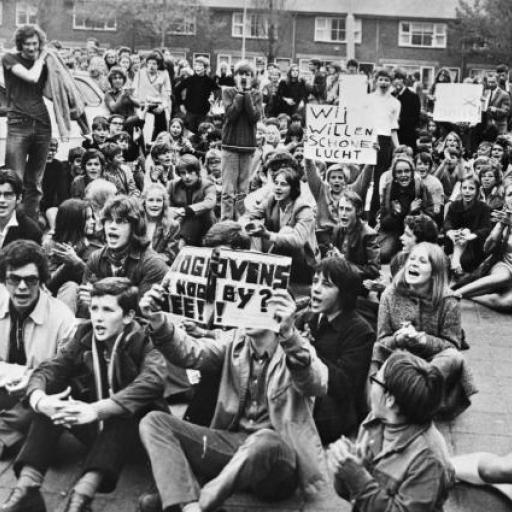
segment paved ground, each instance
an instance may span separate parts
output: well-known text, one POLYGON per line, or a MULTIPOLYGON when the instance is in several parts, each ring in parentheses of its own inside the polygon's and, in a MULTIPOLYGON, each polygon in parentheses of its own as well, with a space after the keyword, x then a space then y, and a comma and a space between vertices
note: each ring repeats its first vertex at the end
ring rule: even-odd
MULTIPOLYGON (((480 393, 474 397, 473 405, 452 423, 440 425, 452 452, 456 454, 487 449, 496 453, 505 453, 512 450, 512 375, 510 371, 512 364, 512 354, 510 334, 512 330, 512 316, 498 314, 470 302, 464 302, 463 307, 463 322, 471 349, 465 353, 475 373, 480 393)), ((50 471, 45 482, 44 493, 49 512, 62 512, 66 495, 80 472, 81 453, 77 446, 65 440, 61 447, 60 460, 55 468, 50 471)), ((94 504, 93 512, 135 512, 137 496, 150 486, 147 468, 141 462, 130 464, 123 473, 116 491, 110 495, 99 495, 94 504)), ((304 503, 297 499, 287 501, 270 507, 250 499, 246 496, 235 496, 228 502, 228 511, 239 512, 248 510, 252 512, 292 511, 311 512, 349 512, 350 506, 330 492, 312 503, 304 503)), ((453 493, 446 508, 447 512, 498 512, 512 509, 512 503, 505 502, 491 491, 483 491, 469 487, 459 486, 453 493)), ((15 482, 10 462, 2 462, 0 466, 0 501, 4 500, 15 482)))

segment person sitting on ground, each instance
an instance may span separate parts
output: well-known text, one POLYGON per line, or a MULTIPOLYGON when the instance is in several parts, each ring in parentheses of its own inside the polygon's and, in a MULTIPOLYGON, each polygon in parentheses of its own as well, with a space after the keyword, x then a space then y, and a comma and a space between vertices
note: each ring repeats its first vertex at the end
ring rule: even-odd
POLYGON ((109 135, 109 122, 104 116, 98 116, 93 119, 92 126, 92 132, 90 137, 85 137, 82 143, 82 147, 87 150, 88 149, 94 149, 99 150, 101 145, 105 143, 109 135))
POLYGON ((442 226, 444 210, 444 191, 441 182, 432 174, 433 164, 432 156, 428 153, 421 152, 417 154, 415 159, 416 171, 421 180, 421 182, 425 187, 432 198, 433 208, 433 218, 439 226, 442 226))
POLYGON ((109 141, 117 144, 122 151, 124 165, 129 168, 133 175, 135 183, 139 191, 143 191, 145 174, 144 175, 145 163, 144 155, 139 152, 139 148, 135 145, 129 133, 125 131, 122 131, 110 137, 109 141))
POLYGON ((454 201, 449 205, 444 224, 445 238, 445 250, 450 256, 450 269, 456 278, 460 278, 464 272, 470 272, 476 269, 484 258, 483 245, 491 230, 490 209, 488 205, 479 199, 480 184, 477 177, 473 174, 468 174, 461 180, 461 199, 454 201))
POLYGON ((43 247, 48 258, 51 277, 47 284, 49 291, 68 306, 74 314, 77 310, 78 288, 82 281, 86 262, 92 252, 100 247, 99 241, 95 237, 95 223, 92 207, 85 201, 78 199, 70 199, 63 202, 58 209, 55 222, 55 231, 50 239, 45 240, 43 247))
POLYGON ((14 470, 18 478, 16 486, 1 509, 16 512, 32 510, 42 512, 46 510, 40 490, 45 474, 53 459, 61 434, 67 429, 89 447, 81 477, 74 487, 66 504, 65 512, 87 512, 97 492, 113 492, 126 459, 139 441, 137 428, 140 418, 150 410, 167 410, 162 399, 166 367, 164 358, 152 345, 149 335, 134 319, 137 306, 138 291, 127 278, 112 277, 98 281, 93 286, 91 304, 91 321, 81 324, 59 353, 43 362, 33 373, 28 383, 26 395, 31 408, 36 413, 28 436, 14 463, 14 470), (103 378, 103 374, 109 376, 108 380, 103 378))
POLYGON ((0 292, 0 359, 3 364, 7 363, 11 370, 22 370, 12 374, 2 375, 2 386, 0 390, 0 456, 12 453, 23 439, 30 426, 32 416, 31 412, 22 401, 29 377, 34 368, 47 359, 53 357, 73 330, 75 323, 74 315, 64 304, 47 293, 44 287, 50 276, 46 257, 41 247, 33 241, 25 240, 16 240, 5 247, 0 253, 0 281, 2 285, 0 292))
POLYGON ((377 510, 432 510, 441 511, 454 481, 454 470, 449 461, 448 449, 444 439, 433 423, 434 418, 442 398, 443 388, 443 379, 439 369, 408 353, 399 352, 392 355, 375 376, 370 377, 371 384, 370 397, 371 412, 361 427, 355 444, 344 437, 329 447, 328 459, 334 474, 334 486, 337 493, 352 504, 355 510, 362 512, 373 512, 377 510))
POLYGON ((478 177, 481 183, 481 188, 480 190, 482 198, 491 210, 501 210, 504 205, 504 188, 502 184, 502 174, 500 166, 491 160, 489 164, 480 166, 478 173, 478 177))
POLYGON ((118 192, 118 194, 127 195, 138 197, 140 192, 135 183, 132 171, 128 167, 124 165, 124 159, 122 154, 122 150, 116 143, 109 142, 102 145, 101 150, 105 158, 105 166, 102 174, 102 178, 115 184, 118 192))
POLYGON ((505 187, 505 204, 503 210, 493 211, 493 219, 497 222, 485 241, 483 250, 490 260, 486 260, 481 264, 487 267, 480 277, 462 285, 458 283, 454 287, 463 298, 469 298, 483 305, 502 311, 509 311, 512 307, 512 239, 511 235, 512 205, 512 184, 510 181, 505 187))
POLYGON ((118 195, 108 200, 102 211, 102 225, 104 230, 106 243, 104 247, 93 252, 87 261, 80 293, 80 301, 82 305, 89 307, 91 297, 90 292, 93 283, 106 277, 128 277, 134 286, 137 286, 140 294, 144 294, 154 283, 160 283, 168 269, 163 256, 156 253, 150 246, 150 242, 146 239, 147 229, 144 212, 137 198, 118 195))
POLYGON ((102 176, 105 163, 105 159, 101 151, 93 149, 88 149, 84 154, 81 161, 82 174, 76 176, 71 185, 71 195, 73 198, 84 199, 85 195, 85 191, 88 185, 102 176))
POLYGON ((377 342, 374 347, 373 366, 379 368, 388 357, 396 350, 406 350, 430 362, 441 370, 445 380, 445 388, 442 411, 447 417, 454 417, 470 405, 469 397, 476 392, 473 380, 461 351, 462 340, 460 296, 448 288, 446 256, 440 246, 423 241, 412 249, 404 266, 396 275, 382 295, 379 309, 377 342))
POLYGON ((399 155, 394 159, 392 166, 393 181, 385 186, 380 213, 379 242, 381 253, 381 263, 388 263, 398 251, 400 246, 400 237, 404 229, 404 220, 407 215, 415 215, 423 213, 433 217, 433 202, 428 190, 419 182, 415 179, 413 161, 407 157, 399 155))
POLYGON ((323 466, 323 452, 313 420, 313 397, 325 395, 327 388, 327 369, 307 339, 299 335, 292 322, 296 309, 295 302, 285 290, 275 290, 268 303, 279 320, 279 331, 251 328, 226 331, 217 342, 190 337, 172 323, 170 317, 162 313, 161 305, 167 290, 156 284, 140 301, 140 310, 150 323, 154 343, 167 359, 179 365, 204 371, 221 370, 221 381, 215 413, 209 427, 195 425, 171 415, 155 412, 148 414, 140 423, 140 435, 150 459, 158 493, 143 496, 138 504, 142 512, 153 510, 173 510, 177 505, 187 511, 216 510, 235 491, 249 491, 266 500, 283 499, 293 494, 298 484, 306 494, 313 494, 326 484, 326 476, 323 466), (249 395, 242 397, 235 382, 240 382, 249 395), (205 478, 208 482, 200 489, 195 476, 205 478), (222 453, 214 448, 222 439, 222 453), (278 396, 280 400, 267 400, 266 397, 278 396), (202 444, 202 451, 194 449, 202 444))
POLYGON ((327 395, 317 398, 313 414, 320 437, 324 444, 332 442, 341 436, 353 434, 367 413, 365 390, 366 378, 369 370, 375 334, 372 328, 355 310, 357 295, 352 291, 361 287, 361 280, 348 261, 341 258, 331 257, 322 260, 315 269, 309 308, 298 315, 295 324, 299 331, 306 332, 319 357, 329 369, 329 385, 327 395))
POLYGON ((41 244, 42 236, 42 232, 37 222, 23 213, 23 211, 17 209, 21 203, 23 187, 21 179, 15 171, 7 169, 0 169, 0 249, 6 246, 12 241, 20 239, 25 239, 32 240, 38 244, 41 244))
POLYGON ((114 184, 101 178, 98 178, 90 183, 85 190, 85 200, 91 205, 93 212, 95 223, 95 237, 97 240, 104 241, 105 239, 103 228, 102 215, 103 208, 108 200, 116 195, 117 190, 114 184))
POLYGON ((70 185, 74 179, 79 175, 83 174, 83 171, 81 167, 81 161, 84 154, 86 150, 80 146, 72 147, 69 149, 67 161, 63 163, 64 171, 68 177, 70 185))
POLYGON ((261 240, 261 247, 263 252, 292 256, 291 282, 299 284, 311 284, 314 268, 320 256, 315 233, 315 221, 313 207, 301 196, 301 182, 295 170, 290 167, 285 167, 278 170, 274 178, 274 190, 268 197, 255 207, 253 212, 249 214, 249 221, 245 226, 247 233, 254 239, 261 240))
POLYGON ((159 183, 166 187, 168 186, 171 181, 175 179, 175 166, 177 162, 175 153, 173 151, 170 144, 164 141, 160 142, 155 142, 151 148, 150 157, 151 155, 151 163, 148 158, 146 162, 146 170, 144 182, 144 187, 146 187, 153 183, 159 183))
POLYGON ((165 187, 159 183, 154 183, 147 186, 142 195, 142 206, 145 212, 147 228, 147 237, 151 242, 152 249, 164 256, 168 265, 172 264, 179 250, 179 239, 180 223, 171 218, 168 193, 165 187))
POLYGON ((180 236, 186 244, 199 246, 202 238, 215 221, 214 210, 216 203, 216 192, 215 185, 207 178, 201 177, 201 166, 199 161, 194 155, 183 155, 178 162, 177 169, 178 179, 170 183, 169 190, 170 216, 180 223, 180 236))

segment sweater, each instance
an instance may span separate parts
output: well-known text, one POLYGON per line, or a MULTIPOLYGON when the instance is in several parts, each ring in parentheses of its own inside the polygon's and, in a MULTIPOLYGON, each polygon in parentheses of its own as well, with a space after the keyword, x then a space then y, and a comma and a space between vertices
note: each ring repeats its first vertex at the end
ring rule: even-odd
POLYGON ((209 98, 211 93, 219 88, 213 79, 206 75, 200 76, 195 74, 181 81, 175 88, 175 96, 178 100, 181 96, 181 93, 186 89, 186 95, 183 101, 183 103, 187 111, 193 114, 202 115, 206 115, 210 108, 209 98))
POLYGON ((223 89, 222 98, 226 114, 226 120, 222 132, 222 148, 230 151, 246 153, 247 152, 254 152, 257 146, 256 139, 256 124, 261 119, 262 113, 262 94, 256 89, 252 89, 247 92, 240 92, 234 87, 223 89))

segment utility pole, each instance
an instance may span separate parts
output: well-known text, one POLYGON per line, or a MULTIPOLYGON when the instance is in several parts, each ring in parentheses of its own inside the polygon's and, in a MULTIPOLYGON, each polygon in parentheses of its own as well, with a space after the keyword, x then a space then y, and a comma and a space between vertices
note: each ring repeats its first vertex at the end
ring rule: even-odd
POLYGON ((354 36, 355 26, 355 18, 354 20, 352 1, 354 0, 348 0, 347 12, 345 25, 346 39, 346 60, 353 59, 355 58, 355 40, 354 36))
POLYGON ((243 9, 243 19, 242 40, 242 45, 241 56, 242 60, 245 60, 246 52, 246 34, 247 12, 247 0, 244 0, 243 9))

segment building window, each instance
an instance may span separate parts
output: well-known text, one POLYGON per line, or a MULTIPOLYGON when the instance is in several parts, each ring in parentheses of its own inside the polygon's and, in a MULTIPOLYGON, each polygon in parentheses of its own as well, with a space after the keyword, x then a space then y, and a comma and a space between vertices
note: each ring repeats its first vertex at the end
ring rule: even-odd
MULTIPOLYGON (((315 17, 315 41, 325 42, 346 43, 346 17, 341 18, 315 17)), ((361 43, 362 39, 362 26, 361 19, 354 18, 354 39, 355 43, 361 43)))
POLYGON ((443 23, 428 23, 406 22, 399 22, 399 46, 406 47, 444 48, 447 48, 447 25, 443 23))
POLYGON ((196 35, 196 18, 194 14, 190 16, 185 16, 182 18, 172 21, 170 25, 169 34, 176 35, 196 35))
MULTIPOLYGON (((268 38, 269 23, 267 18, 264 14, 256 13, 246 13, 245 34, 245 38, 264 39, 268 38)), ((240 38, 244 36, 243 12, 234 12, 232 19, 232 37, 240 38)))
POLYGON ((25 2, 16 2, 16 25, 21 26, 27 24, 33 24, 37 23, 37 7, 29 3, 25 2))
POLYGON ((90 8, 78 6, 78 8, 75 6, 73 13, 73 29, 78 30, 108 31, 117 31, 117 20, 115 16, 91 16, 89 12, 90 8))
POLYGON ((3 24, 3 0, 0 0, 0 25, 3 24))

